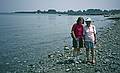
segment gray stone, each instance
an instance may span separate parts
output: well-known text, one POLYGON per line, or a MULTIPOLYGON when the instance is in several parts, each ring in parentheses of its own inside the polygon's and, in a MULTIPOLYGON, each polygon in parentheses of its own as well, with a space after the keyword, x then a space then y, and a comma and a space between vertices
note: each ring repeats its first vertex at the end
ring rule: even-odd
POLYGON ((108 57, 112 58, 116 58, 112 55, 108 55, 108 57))
POLYGON ((107 62, 111 61, 109 59, 105 59, 106 63, 107 62))
POLYGON ((26 61, 25 59, 24 63, 28 62, 26 61))
POLYGON ((14 71, 14 73, 17 73, 17 71, 14 71))
POLYGON ((116 69, 117 67, 117 65, 113 64, 111 64, 110 68, 112 69, 116 69))
POLYGON ((108 62, 104 61, 103 60, 103 64, 106 64, 108 62))
POLYGON ((117 55, 117 53, 110 53, 113 55, 117 55))
POLYGON ((98 73, 100 73, 100 71, 95 72, 98 73))
POLYGON ((18 48, 21 50, 22 50, 22 48, 18 48))
POLYGON ((36 66, 34 64, 31 64, 27 66, 34 67, 36 66))
POLYGON ((6 73, 13 73, 8 71, 7 71, 6 73))
POLYGON ((62 54, 58 54, 59 57, 62 57, 64 55, 62 54))
POLYGON ((57 61, 56 64, 63 64, 65 63, 61 61, 57 61))
POLYGON ((81 59, 80 61, 79 59, 79 63, 82 63, 81 59))
POLYGON ((67 72, 68 72, 71 70, 69 69, 64 70, 67 72))
POLYGON ((53 54, 49 54, 48 57, 49 58, 53 58, 55 56, 53 54))
POLYGON ((81 70, 82 68, 77 67, 79 68, 76 69, 81 70))
POLYGON ((55 70, 57 68, 52 68, 52 70, 55 70))
POLYGON ((65 64, 71 64, 76 62, 72 59, 67 59, 69 60, 65 60, 64 63, 65 64))
POLYGON ((11 64, 7 62, 6 65, 7 65, 11 64))
POLYGON ((103 52, 103 50, 99 49, 99 52, 103 52))
POLYGON ((19 63, 22 61, 17 61, 19 63))
POLYGON ((22 62, 20 65, 23 66, 22 62))
POLYGON ((88 69, 88 65, 87 64, 83 64, 87 67, 88 69))
POLYGON ((14 57, 14 60, 17 60, 18 58, 19 57, 14 57))
POLYGON ((69 47, 65 46, 64 49, 65 50, 69 50, 69 47))

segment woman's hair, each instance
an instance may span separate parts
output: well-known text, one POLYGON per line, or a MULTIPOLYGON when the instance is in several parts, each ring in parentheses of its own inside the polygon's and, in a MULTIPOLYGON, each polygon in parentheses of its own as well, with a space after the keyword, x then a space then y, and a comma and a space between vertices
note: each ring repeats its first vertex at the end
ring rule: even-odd
POLYGON ((78 23, 81 21, 83 21, 82 24, 84 24, 84 21, 83 17, 78 17, 77 22, 78 23))

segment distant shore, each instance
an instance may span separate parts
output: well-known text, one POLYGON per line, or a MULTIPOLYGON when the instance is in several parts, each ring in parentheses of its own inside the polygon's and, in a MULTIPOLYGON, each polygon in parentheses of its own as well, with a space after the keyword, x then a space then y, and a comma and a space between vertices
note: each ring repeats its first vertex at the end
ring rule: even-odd
MULTIPOLYGON (((105 16, 119 14, 120 12, 120 10, 115 10, 117 9, 112 10, 108 10, 94 9, 80 10, 76 11, 72 10, 64 11, 57 11, 54 9, 48 9, 50 10, 45 11, 47 10, 41 11, 42 10, 30 11, 14 11, 9 13, 20 13, 33 14, 62 14, 75 15, 105 15, 105 16)), ((1 14, 1 13, 0 12, 0 14, 1 14)))

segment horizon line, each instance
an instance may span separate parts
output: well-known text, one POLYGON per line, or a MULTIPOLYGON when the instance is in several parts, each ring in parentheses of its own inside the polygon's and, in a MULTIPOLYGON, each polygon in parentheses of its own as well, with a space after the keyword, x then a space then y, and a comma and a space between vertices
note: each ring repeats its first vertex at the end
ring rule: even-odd
POLYGON ((113 9, 106 9, 94 8, 82 9, 76 9, 78 10, 73 9, 63 10, 59 10, 52 8, 48 8, 50 9, 43 9, 45 10, 41 9, 31 10, 16 10, 12 11, 14 10, 8 11, 0 11, 0 13, 9 13, 14 12, 27 11, 37 11, 38 10, 43 11, 54 10, 62 12, 65 12, 69 10, 77 11, 81 10, 81 11, 85 10, 85 11, 89 9, 99 9, 103 11, 106 10, 110 11, 108 10, 120 10, 120 9, 115 8, 113 9))

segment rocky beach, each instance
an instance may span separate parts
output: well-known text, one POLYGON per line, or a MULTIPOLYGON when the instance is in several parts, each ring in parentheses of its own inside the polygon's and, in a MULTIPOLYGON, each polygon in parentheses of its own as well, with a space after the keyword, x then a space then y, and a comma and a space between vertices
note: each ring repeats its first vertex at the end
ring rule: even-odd
POLYGON ((120 46, 120 21, 117 20, 108 27, 102 28, 102 32, 98 32, 97 34, 99 34, 97 41, 96 48, 96 64, 90 64, 92 63, 86 64, 85 61, 85 48, 83 48, 82 47, 81 52, 79 57, 80 59, 78 63, 75 63, 72 56, 71 55, 71 49, 68 48, 64 49, 63 48, 64 52, 58 51, 52 52, 47 55, 49 56, 41 57, 41 58, 38 63, 34 64, 31 64, 26 67, 28 67, 27 70, 23 71, 26 73, 119 73, 120 71, 120 48, 119 50, 120 46))

